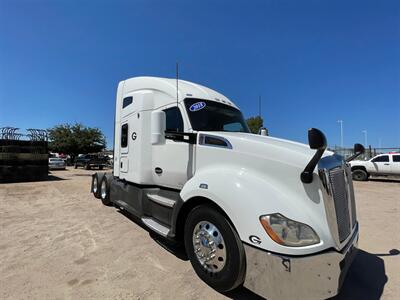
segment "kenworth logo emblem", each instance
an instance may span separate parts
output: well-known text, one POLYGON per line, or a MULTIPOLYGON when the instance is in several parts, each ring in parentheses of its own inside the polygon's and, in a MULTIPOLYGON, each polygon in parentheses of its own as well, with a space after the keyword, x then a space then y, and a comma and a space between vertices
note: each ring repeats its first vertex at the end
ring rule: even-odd
POLYGON ((198 111, 204 108, 205 106, 206 108, 206 103, 204 102, 199 102, 192 104, 189 109, 192 112, 198 111))

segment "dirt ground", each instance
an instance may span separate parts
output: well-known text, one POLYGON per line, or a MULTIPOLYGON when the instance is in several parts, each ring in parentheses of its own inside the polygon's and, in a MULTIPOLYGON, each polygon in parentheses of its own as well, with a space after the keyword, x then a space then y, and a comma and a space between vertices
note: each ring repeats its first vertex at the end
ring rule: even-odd
MULTIPOLYGON (((245 289, 222 295, 210 288, 197 277, 181 248, 166 245, 117 209, 104 206, 89 193, 92 171, 69 169, 65 171, 53 171, 50 180, 45 182, 6 184, 0 184, 0 299, 7 299, 207 299, 258 299, 256 295, 245 289)), ((375 180, 355 184, 358 214, 361 231, 359 245, 361 249, 350 270, 338 299, 400 299, 400 218, 400 180, 375 180)))

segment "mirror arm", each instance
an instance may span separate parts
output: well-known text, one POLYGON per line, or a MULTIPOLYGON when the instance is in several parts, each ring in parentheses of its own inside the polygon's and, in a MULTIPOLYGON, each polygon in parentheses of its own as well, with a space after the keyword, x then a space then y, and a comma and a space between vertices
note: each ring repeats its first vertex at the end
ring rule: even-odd
POLYGON ((349 162, 353 160, 359 156, 359 155, 363 154, 363 152, 360 152, 356 153, 349 157, 344 161, 349 162))
POLYGON ((315 168, 322 156, 326 148, 325 146, 324 148, 317 149, 317 151, 314 155, 301 174, 301 181, 304 183, 311 183, 313 180, 313 172, 315 168))
POLYGON ((365 147, 364 149, 363 145, 356 143, 354 146, 354 154, 346 159, 345 161, 347 162, 351 162, 349 161, 353 160, 365 152, 365 147))

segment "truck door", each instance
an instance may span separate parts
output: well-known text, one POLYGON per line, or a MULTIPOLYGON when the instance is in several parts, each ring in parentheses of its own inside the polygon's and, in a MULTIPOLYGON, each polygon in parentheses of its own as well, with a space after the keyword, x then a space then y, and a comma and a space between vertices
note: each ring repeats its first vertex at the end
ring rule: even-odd
POLYGON ((396 175, 400 175, 400 154, 395 154, 397 155, 392 155, 392 159, 391 168, 392 174, 396 175))
MULTIPOLYGON (((193 170, 192 171, 193 157, 193 145, 189 145, 188 143, 166 139, 165 144, 153 147, 153 180, 158 185, 172 188, 181 189, 188 179, 192 176, 193 170)), ((171 131, 183 132, 185 130, 181 110, 175 105, 163 109, 166 115, 166 130, 171 131)))
POLYGON ((389 159, 389 155, 381 155, 372 159, 371 161, 373 165, 373 172, 383 174, 389 174, 391 173, 391 169, 389 159))
POLYGON ((127 173, 129 169, 129 161, 128 157, 129 151, 129 124, 130 123, 126 122, 121 125, 121 149, 120 154, 121 152, 120 159, 120 172, 125 173, 127 173))

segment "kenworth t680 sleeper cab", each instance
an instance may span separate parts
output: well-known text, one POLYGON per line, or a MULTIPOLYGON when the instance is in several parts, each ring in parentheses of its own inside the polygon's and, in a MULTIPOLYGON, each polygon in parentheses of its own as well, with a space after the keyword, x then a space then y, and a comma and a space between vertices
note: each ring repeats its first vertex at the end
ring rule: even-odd
MULTIPOLYGON (((115 123, 114 168, 112 173, 97 173, 93 175, 91 190, 106 205, 113 205, 137 216, 147 228, 168 239, 183 242, 188 256, 197 275, 210 286, 222 293, 242 285, 269 299, 298 299, 327 298, 337 294, 356 252, 359 233, 351 174, 348 164, 340 157, 326 150, 326 139, 320 130, 310 129, 308 133, 309 145, 250 133, 240 110, 230 99, 211 89, 188 81, 149 77, 137 77, 120 82, 117 89, 115 123)), ((363 147, 355 147, 359 155, 363 147)))

